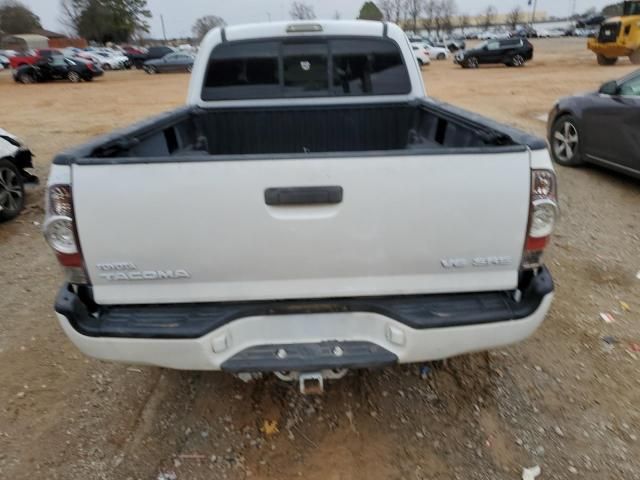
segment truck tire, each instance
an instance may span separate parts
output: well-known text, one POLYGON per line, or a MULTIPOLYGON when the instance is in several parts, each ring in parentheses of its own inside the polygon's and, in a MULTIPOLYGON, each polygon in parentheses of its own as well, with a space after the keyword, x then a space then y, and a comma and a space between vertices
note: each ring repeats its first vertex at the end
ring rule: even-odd
POLYGON ((616 57, 607 57, 601 54, 597 54, 597 61, 599 65, 605 66, 609 66, 613 65, 618 62, 618 58, 616 57))
POLYGON ((469 57, 465 62, 465 67, 468 68, 475 69, 479 67, 479 63, 477 58, 475 57, 469 57))
POLYGON ((441 53, 438 54, 436 58, 438 60, 445 60, 446 58, 446 54, 441 52, 441 53))
POLYGON ((524 66, 525 62, 525 60, 523 56, 518 54, 513 56, 510 60, 510 65, 514 67, 520 67, 524 66))
POLYGON ((19 82, 23 84, 31 84, 36 83, 36 80, 33 74, 25 72, 24 73, 20 73, 18 77, 17 77, 19 82))
POLYGON ((632 64, 636 64, 636 65, 640 64, 640 49, 637 50, 635 50, 631 55, 630 53, 629 58, 632 64))
POLYGON ((82 80, 81 76, 77 72, 71 71, 69 73, 68 71, 67 78, 68 80, 73 83, 78 83, 82 80))
POLYGON ((550 149, 553 160, 560 165, 573 167, 581 165, 583 162, 580 153, 580 135, 575 118, 571 115, 564 115, 557 119, 552 126, 549 138, 550 149))
POLYGON ((0 221, 5 221, 10 220, 16 217, 24 207, 24 188, 22 176, 20 172, 13 162, 7 159, 0 159, 0 221))

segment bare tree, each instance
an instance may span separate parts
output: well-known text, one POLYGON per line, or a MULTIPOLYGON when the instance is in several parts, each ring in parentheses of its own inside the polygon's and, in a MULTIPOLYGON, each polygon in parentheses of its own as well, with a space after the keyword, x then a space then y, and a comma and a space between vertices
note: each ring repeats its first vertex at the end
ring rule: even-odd
POLYGON ((384 20, 396 23, 400 23, 402 15, 404 5, 403 4, 403 0, 382 0, 377 2, 378 7, 382 12, 384 16, 384 20))
POLYGON ((435 29, 437 24, 437 20, 439 9, 439 4, 438 0, 426 0, 424 7, 424 18, 422 24, 425 29, 431 34, 431 30, 435 29))
POLYGON ((387 21, 391 21, 393 16, 392 0, 382 0, 377 2, 377 4, 378 8, 382 11, 384 20, 387 21))
POLYGON ((457 10, 457 6, 455 0, 441 0, 439 3, 438 14, 439 24, 439 28, 446 31, 446 32, 451 33, 453 26, 453 17, 457 10))
POLYGON ((419 17, 422 12, 423 8, 423 0, 405 0, 405 9, 407 16, 411 21, 411 25, 413 33, 417 33, 417 22, 419 17))
POLYGON ((201 42, 205 35, 211 30, 217 27, 222 27, 226 26, 226 22, 220 17, 213 15, 209 15, 197 19, 192 28, 192 32, 194 36, 198 43, 201 42))
POLYGON ((495 7, 491 5, 487 6, 482 16, 482 22, 485 29, 489 29, 493 24, 495 20, 497 13, 497 11, 495 7))
POLYGON ((438 0, 434 0, 434 14, 433 21, 435 28, 437 37, 440 37, 441 32, 444 28, 444 21, 442 12, 443 2, 438 0))
POLYGON ((522 19, 522 10, 520 6, 516 6, 509 12, 506 19, 506 23, 510 26, 512 30, 515 30, 518 25, 522 19))
POLYGON ((61 0, 60 4, 61 12, 59 19, 60 23, 65 26, 69 33, 77 34, 79 21, 84 8, 84 3, 77 0, 61 0))
POLYGON ((393 21, 397 24, 400 24, 403 18, 403 0, 392 0, 393 5, 394 7, 393 11, 394 13, 394 17, 393 21))
POLYGON ((291 5, 289 13, 292 19, 297 20, 308 20, 315 19, 316 15, 313 6, 309 5, 303 1, 294 1, 291 5))
POLYGON ((465 33, 465 28, 469 27, 471 23, 469 15, 465 13, 462 13, 458 18, 458 24, 462 31, 462 34, 464 37, 465 33))

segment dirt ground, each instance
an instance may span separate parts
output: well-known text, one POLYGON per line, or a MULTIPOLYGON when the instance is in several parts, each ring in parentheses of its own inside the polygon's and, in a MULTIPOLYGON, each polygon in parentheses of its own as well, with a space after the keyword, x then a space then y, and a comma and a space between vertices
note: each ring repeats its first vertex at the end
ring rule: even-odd
MULTIPOLYGON (((422 369, 412 366, 354 373, 338 383, 330 383, 324 397, 301 397, 293 387, 270 378, 247 385, 222 373, 182 372, 104 363, 85 358, 66 339, 53 316, 52 304, 62 276, 41 235, 42 187, 28 192, 28 208, 18 220, 0 226, 0 479, 25 479, 287 479, 520 479, 522 467, 541 466, 541 479, 640 479, 640 353, 632 351, 640 342, 640 188, 639 182, 597 168, 558 169, 563 218, 546 259, 557 283, 556 299, 544 326, 528 341, 504 350, 458 358, 422 369), (617 322, 608 325, 599 318, 600 312, 612 312, 617 322)), ((91 84, 16 85, 7 72, 0 74, 0 126, 22 137, 36 153, 37 173, 45 181, 52 156, 63 148, 183 103, 188 83, 187 75, 148 75, 134 71, 109 73, 91 84)), ((459 69, 450 62, 435 62, 423 71, 429 94, 543 136, 545 127, 542 117, 560 96, 596 88, 603 81, 622 76, 634 68, 626 61, 614 67, 599 67, 580 39, 536 40, 536 59, 524 68, 485 67, 475 71, 459 69)))

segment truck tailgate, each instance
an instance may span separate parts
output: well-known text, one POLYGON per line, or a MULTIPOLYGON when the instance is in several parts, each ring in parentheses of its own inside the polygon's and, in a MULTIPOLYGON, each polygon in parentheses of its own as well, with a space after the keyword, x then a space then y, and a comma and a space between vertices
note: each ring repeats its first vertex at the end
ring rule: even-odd
POLYGON ((119 163, 107 164, 80 162, 72 166, 74 204, 79 240, 98 304, 170 303, 305 298, 321 298, 503 290, 515 288, 528 219, 530 172, 528 151, 506 153, 378 156, 222 161, 207 157, 198 162, 119 163), (301 192, 270 190, 288 187, 304 187, 301 192), (313 191, 307 187, 333 187, 313 191))

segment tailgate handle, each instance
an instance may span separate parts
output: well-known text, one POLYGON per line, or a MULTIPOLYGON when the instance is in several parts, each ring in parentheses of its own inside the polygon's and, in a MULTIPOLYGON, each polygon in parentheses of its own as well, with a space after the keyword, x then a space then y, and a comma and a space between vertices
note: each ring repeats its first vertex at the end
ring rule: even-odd
POLYGON ((323 186, 319 187, 298 187, 270 188, 265 191, 265 204, 272 206, 297 205, 338 204, 342 202, 343 196, 343 188, 339 186, 323 186))

